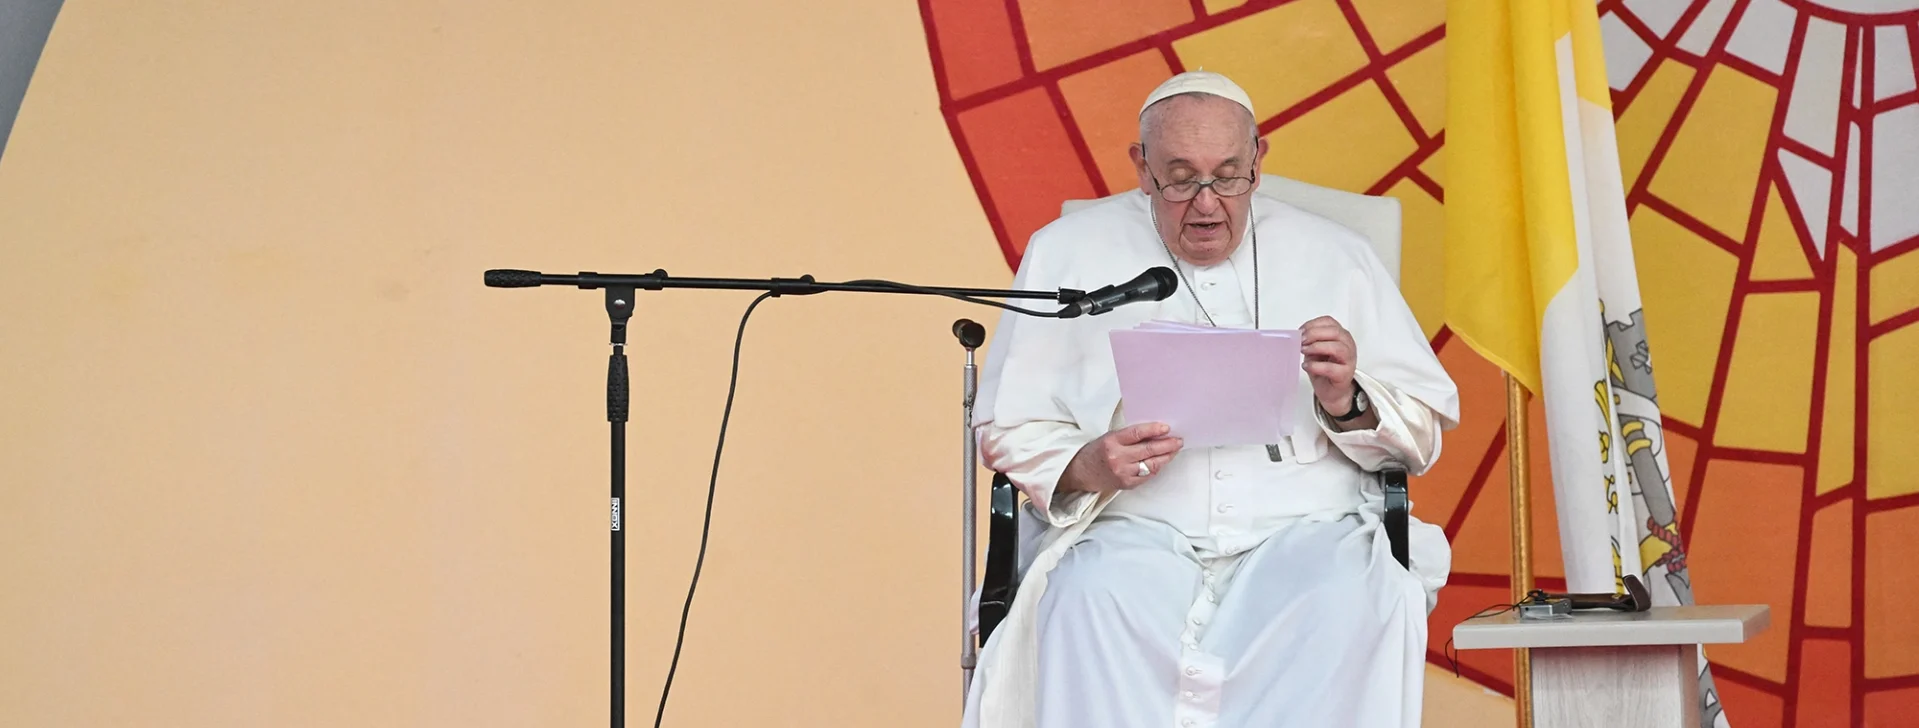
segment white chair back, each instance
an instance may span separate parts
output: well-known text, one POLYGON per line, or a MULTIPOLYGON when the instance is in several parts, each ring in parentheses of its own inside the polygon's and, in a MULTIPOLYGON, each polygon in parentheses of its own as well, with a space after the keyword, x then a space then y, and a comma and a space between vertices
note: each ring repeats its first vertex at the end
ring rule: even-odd
MULTIPOLYGON (((1316 185, 1275 175, 1263 174, 1257 194, 1289 204, 1356 231, 1368 240, 1397 286, 1400 280, 1402 210, 1398 199, 1390 197, 1365 195, 1316 185)), ((1022 577, 1037 553, 1039 541, 1048 525, 1032 508, 1031 503, 1021 501, 1019 523, 1018 572, 1022 577)), ((1137 189, 1131 189, 1093 200, 1068 200, 1062 204, 1062 216, 1083 208, 1139 193, 1137 189)))
MULTIPOLYGON (((1400 279, 1402 212, 1399 200, 1391 197, 1365 195, 1316 185, 1276 175, 1263 174, 1257 194, 1289 204, 1342 225, 1359 233, 1368 240, 1398 286, 1400 279)), ((1068 200, 1062 204, 1062 216, 1083 208, 1128 195, 1139 194, 1138 189, 1130 189, 1104 198, 1092 200, 1068 200)))

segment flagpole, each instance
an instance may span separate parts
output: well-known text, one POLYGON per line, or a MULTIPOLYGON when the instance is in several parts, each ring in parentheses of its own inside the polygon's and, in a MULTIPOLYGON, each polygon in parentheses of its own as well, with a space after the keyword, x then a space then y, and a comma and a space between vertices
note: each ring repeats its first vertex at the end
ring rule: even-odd
MULTIPOLYGON (((1506 372, 1507 438, 1509 457, 1509 487, 1512 517, 1512 574, 1511 583, 1513 603, 1520 603, 1533 588, 1531 553, 1530 468, 1527 439, 1528 427, 1527 389, 1506 372)), ((1520 728, 1531 728, 1533 724, 1530 661, 1528 649, 1514 649, 1514 683, 1516 710, 1516 725, 1520 728)))

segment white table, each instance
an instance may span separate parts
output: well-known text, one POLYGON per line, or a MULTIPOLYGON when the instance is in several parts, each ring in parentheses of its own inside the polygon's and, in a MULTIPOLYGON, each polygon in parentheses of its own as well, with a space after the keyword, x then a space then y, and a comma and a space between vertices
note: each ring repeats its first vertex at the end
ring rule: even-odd
POLYGON ((1655 728, 1698 728, 1701 710, 1698 686, 1698 645, 1744 642, 1770 626, 1767 605, 1718 605, 1714 606, 1656 607, 1643 612, 1625 613, 1606 610, 1577 610, 1570 619, 1523 620, 1514 612, 1468 620, 1454 627, 1453 640, 1458 649, 1526 648, 1530 650, 1534 727, 1655 728))

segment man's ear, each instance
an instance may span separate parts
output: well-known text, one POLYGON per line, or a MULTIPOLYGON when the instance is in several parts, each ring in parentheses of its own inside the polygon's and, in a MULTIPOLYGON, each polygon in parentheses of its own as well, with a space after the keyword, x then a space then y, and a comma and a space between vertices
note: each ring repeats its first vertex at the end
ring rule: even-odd
POLYGON ((1265 138, 1261 137, 1256 139, 1256 149, 1253 166, 1251 172, 1253 176, 1253 190, 1257 190, 1263 178, 1263 167, 1266 155, 1269 149, 1269 141, 1265 138))
POLYGON ((1129 148, 1129 157, 1135 168, 1138 184, 1138 189, 1144 193, 1151 194, 1152 180, 1144 154, 1144 147, 1142 143, 1134 142, 1129 148))

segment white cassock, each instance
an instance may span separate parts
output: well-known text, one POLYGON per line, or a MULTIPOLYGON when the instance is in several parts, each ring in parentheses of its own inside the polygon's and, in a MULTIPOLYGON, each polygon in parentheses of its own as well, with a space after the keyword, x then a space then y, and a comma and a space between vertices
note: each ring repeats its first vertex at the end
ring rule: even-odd
POLYGON ((1019 288, 1089 290, 1130 279, 1149 267, 1178 265, 1187 284, 1165 301, 1130 304, 1101 315, 1061 321, 1006 315, 996 330, 979 391, 975 423, 987 467, 1006 474, 1050 521, 1011 612, 983 651, 966 705, 965 725, 983 728, 1198 728, 1204 726, 1417 726, 1420 719, 1427 617, 1450 568, 1450 550, 1439 528, 1412 519, 1410 571, 1394 561, 1380 521, 1383 505, 1377 480, 1364 472, 1395 460, 1417 475, 1437 461, 1443 431, 1458 421, 1457 392, 1382 264, 1359 233, 1255 192, 1252 215, 1257 233, 1259 327, 1289 330, 1319 316, 1333 316, 1352 333, 1357 349, 1357 378, 1381 421, 1376 429, 1341 433, 1315 407, 1309 378, 1301 369, 1274 372, 1298 382, 1296 429, 1278 440, 1280 462, 1259 445, 1184 450, 1144 485, 1115 495, 1054 494, 1058 477, 1082 445, 1125 423, 1107 332, 1158 319, 1247 329, 1254 326, 1255 246, 1250 236, 1226 262, 1201 269, 1174 260, 1150 227, 1145 194, 1126 195, 1062 217, 1033 236, 1015 281, 1019 288))

